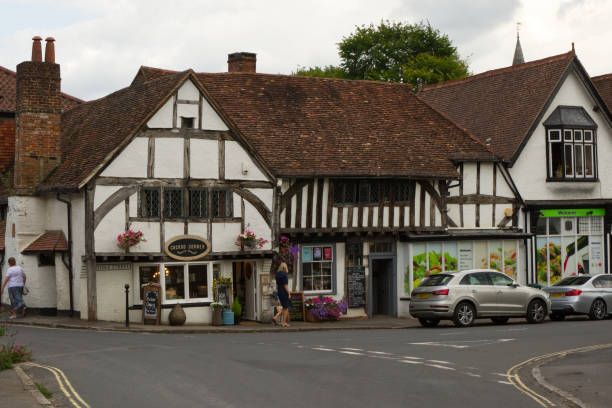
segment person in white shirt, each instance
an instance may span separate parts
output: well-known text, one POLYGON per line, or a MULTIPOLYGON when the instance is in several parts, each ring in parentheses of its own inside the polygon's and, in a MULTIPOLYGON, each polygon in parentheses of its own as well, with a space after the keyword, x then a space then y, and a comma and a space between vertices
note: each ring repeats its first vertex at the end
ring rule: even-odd
POLYGON ((12 311, 9 315, 10 320, 17 317, 17 311, 22 308, 22 316, 25 316, 26 312, 26 306, 23 300, 23 291, 26 281, 26 274, 20 266, 16 266, 15 258, 11 257, 8 260, 9 267, 7 270, 6 277, 0 290, 0 294, 3 294, 5 287, 8 287, 8 291, 12 307, 12 311))

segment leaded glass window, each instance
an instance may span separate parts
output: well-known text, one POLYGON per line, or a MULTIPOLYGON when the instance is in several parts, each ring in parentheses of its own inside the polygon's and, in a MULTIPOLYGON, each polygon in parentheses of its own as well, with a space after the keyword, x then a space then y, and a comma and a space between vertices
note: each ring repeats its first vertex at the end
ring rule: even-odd
POLYGON ((160 217, 160 188, 143 188, 141 193, 140 212, 141 217, 148 218, 156 218, 160 217))
POLYGON ((184 207, 183 190, 178 188, 168 188, 164 190, 164 209, 163 213, 165 218, 178 218, 184 216, 184 207))
POLYGON ((208 217, 208 190, 204 189, 191 189, 190 192, 190 216, 193 217, 204 218, 208 217))

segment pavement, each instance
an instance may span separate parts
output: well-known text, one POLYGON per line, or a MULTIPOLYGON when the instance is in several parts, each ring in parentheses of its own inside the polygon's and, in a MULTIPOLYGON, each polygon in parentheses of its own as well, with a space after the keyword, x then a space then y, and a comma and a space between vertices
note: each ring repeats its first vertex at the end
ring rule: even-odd
MULTIPOLYGON (((418 320, 411 318, 396 318, 385 316, 376 316, 372 319, 358 318, 313 323, 307 322, 291 322, 291 327, 287 328, 256 322, 243 321, 241 325, 225 326, 197 325, 171 326, 167 325, 145 325, 141 323, 131 323, 127 328, 124 323, 101 321, 90 322, 82 319, 63 316, 40 316, 35 314, 9 321, 9 327, 29 326, 64 329, 83 330, 132 332, 138 333, 179 334, 210 334, 233 333, 315 331, 335 330, 404 329, 420 327, 418 320)), ((16 364, 12 369, 0 371, 0 400, 3 406, 14 408, 38 408, 42 406, 52 406, 50 402, 38 391, 26 373, 16 364)), ((600 392, 608 386, 598 379, 587 374, 592 370, 580 370, 580 375, 573 376, 572 381, 577 381, 582 384, 588 383, 592 385, 597 385, 600 392)), ((557 371, 565 358, 552 365, 549 372, 546 366, 542 368, 550 381, 562 387, 567 386, 557 371)), ((6 315, 0 313, 0 321, 5 320, 6 315)), ((580 396, 584 396, 584 392, 580 392, 580 396)), ((594 391, 593 387, 588 391, 594 391)))

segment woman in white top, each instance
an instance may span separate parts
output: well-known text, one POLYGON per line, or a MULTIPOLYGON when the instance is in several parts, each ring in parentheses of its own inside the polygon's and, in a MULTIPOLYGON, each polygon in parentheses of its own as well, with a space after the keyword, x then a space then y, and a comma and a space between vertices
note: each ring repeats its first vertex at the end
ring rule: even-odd
POLYGON ((26 281, 26 274, 20 266, 16 266, 15 258, 11 257, 8 260, 9 267, 7 270, 6 276, 1 289, 0 294, 4 294, 4 288, 8 286, 8 291, 12 307, 12 313, 10 313, 9 318, 12 319, 16 318, 17 311, 22 308, 22 315, 25 316, 26 312, 26 306, 23 300, 23 291, 26 281))

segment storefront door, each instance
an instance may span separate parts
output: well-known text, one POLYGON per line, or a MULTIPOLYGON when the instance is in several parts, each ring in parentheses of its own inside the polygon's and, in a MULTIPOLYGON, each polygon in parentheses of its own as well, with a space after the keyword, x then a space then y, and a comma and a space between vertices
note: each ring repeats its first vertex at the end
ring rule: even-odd
POLYGON ((255 264, 250 262, 245 262, 245 307, 244 318, 248 320, 257 320, 256 299, 256 287, 257 289, 256 277, 255 264))
POLYGON ((372 314, 377 315, 393 315, 393 304, 395 300, 393 290, 393 259, 387 258, 385 259, 374 259, 372 262, 372 287, 372 314))

